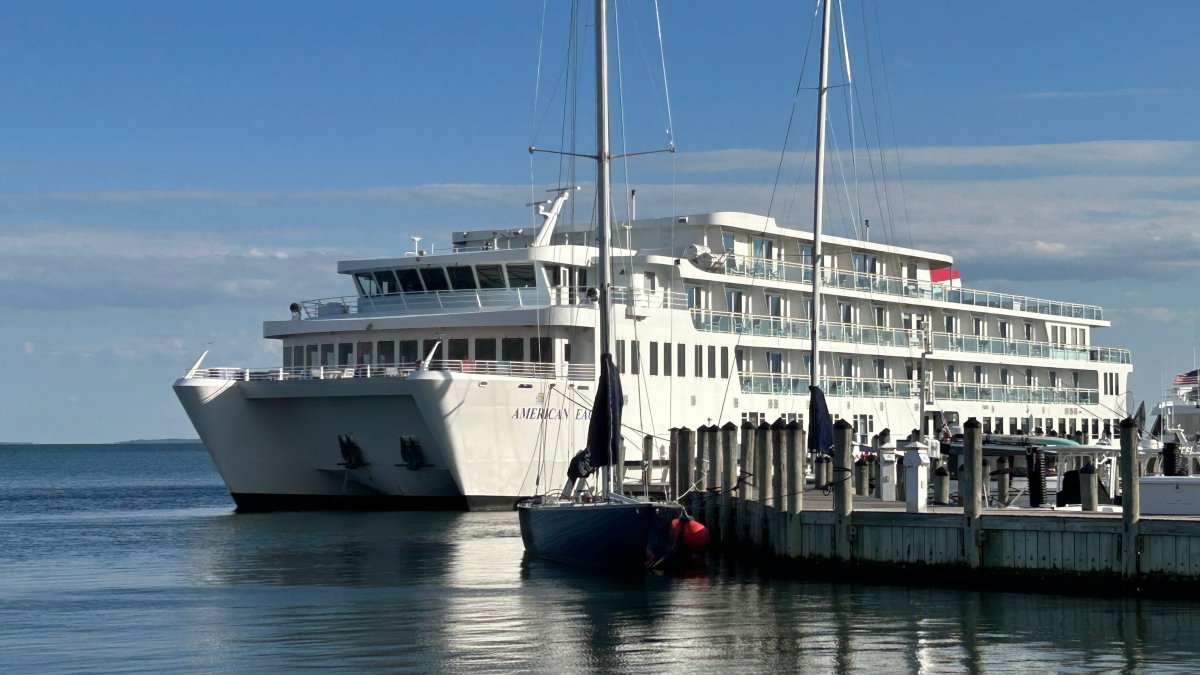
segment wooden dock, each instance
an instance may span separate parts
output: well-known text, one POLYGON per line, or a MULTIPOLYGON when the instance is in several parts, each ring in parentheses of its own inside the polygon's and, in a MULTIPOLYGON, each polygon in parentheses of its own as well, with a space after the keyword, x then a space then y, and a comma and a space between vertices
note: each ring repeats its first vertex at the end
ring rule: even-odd
POLYGON ((670 489, 711 532, 714 550, 721 555, 749 556, 779 572, 906 584, 949 584, 1041 592, 1165 593, 1195 597, 1200 588, 1200 516, 1140 517, 1135 464, 1137 429, 1132 419, 1122 423, 1122 514, 1040 509, 985 508, 982 479, 982 435, 977 421, 967 421, 964 466, 959 486, 965 497, 963 506, 921 506, 917 513, 912 503, 855 495, 849 425, 842 421, 835 427, 834 479, 824 492, 805 482, 804 431, 794 424, 726 426, 673 432, 670 489))

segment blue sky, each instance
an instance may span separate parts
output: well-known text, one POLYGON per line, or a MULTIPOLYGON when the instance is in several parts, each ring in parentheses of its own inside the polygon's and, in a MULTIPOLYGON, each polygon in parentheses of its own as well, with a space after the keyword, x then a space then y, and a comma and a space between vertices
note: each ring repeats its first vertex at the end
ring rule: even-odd
MULTIPOLYGON (((272 344, 260 339, 261 320, 284 318, 293 300, 348 294, 351 287, 333 271, 337 258, 389 255, 408 247, 410 234, 445 243, 450 230, 527 223, 531 167, 527 145, 557 145, 562 38, 567 3, 549 2, 541 85, 533 103, 543 3, 254 2, 250 3, 0 2, 0 345, 7 386, 0 388, 0 440, 62 442, 195 435, 168 387, 205 348, 214 364, 270 365, 279 361, 272 344)), ((954 254, 968 286, 1103 305, 1115 326, 1098 333, 1097 342, 1135 350, 1134 396, 1153 401, 1173 374, 1192 368, 1200 281, 1200 40, 1200 2, 906 3, 846 1, 852 68, 864 103, 887 82, 891 113, 881 121, 887 148, 899 148, 908 218, 888 218, 897 242, 954 254), (863 8, 871 39, 862 40, 863 8)), ((813 13, 810 3, 663 0, 661 7, 677 155, 633 163, 641 216, 725 209, 765 212, 813 13)), ((648 4, 620 2, 629 149, 661 147, 667 126, 648 4)), ((774 209, 785 223, 805 227, 804 153, 792 153, 786 162, 787 195, 774 209)), ((802 90, 790 147, 811 149, 812 93, 802 90)), ((552 163, 540 159, 533 168, 538 189, 556 181, 552 163)))

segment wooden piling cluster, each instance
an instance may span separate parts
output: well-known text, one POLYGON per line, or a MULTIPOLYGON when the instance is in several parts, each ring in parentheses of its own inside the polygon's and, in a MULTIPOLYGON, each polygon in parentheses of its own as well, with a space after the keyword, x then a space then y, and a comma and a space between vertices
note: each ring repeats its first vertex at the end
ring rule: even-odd
MULTIPOLYGON (((981 424, 973 418, 965 424, 963 466, 959 476, 960 506, 936 506, 926 513, 905 512, 902 492, 895 502, 884 502, 865 485, 871 466, 854 462, 851 426, 842 419, 835 425, 833 454, 814 466, 815 484, 806 481, 806 432, 795 422, 725 424, 671 431, 669 489, 709 531, 717 554, 746 554, 782 567, 825 572, 841 577, 877 578, 881 572, 923 568, 940 578, 980 586, 1032 575, 1051 583, 1044 590, 1116 585, 1124 591, 1189 588, 1200 589, 1200 518, 1140 518, 1136 459, 1138 427, 1128 418, 1121 425, 1122 514, 1052 512, 1043 510, 1000 510, 1009 493, 1007 463, 997 462, 997 503, 984 500, 990 478, 983 459, 981 424), (821 509, 806 508, 805 491, 820 495, 821 509)), ((930 483, 935 501, 949 496, 945 467, 940 467, 930 483)))

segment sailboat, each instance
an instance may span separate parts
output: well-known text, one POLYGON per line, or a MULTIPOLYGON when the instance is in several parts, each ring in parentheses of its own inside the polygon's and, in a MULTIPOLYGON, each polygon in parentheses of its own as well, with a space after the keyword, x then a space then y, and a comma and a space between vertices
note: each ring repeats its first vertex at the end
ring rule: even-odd
POLYGON ((595 0, 595 37, 597 49, 597 209, 599 337, 600 363, 598 385, 587 435, 587 446, 570 463, 567 484, 560 497, 529 500, 518 504, 519 525, 526 551, 535 556, 580 566, 616 569, 652 569, 662 563, 674 550, 684 509, 677 501, 640 502, 613 491, 613 466, 621 440, 621 412, 624 402, 619 373, 613 359, 611 287, 609 110, 607 88, 607 33, 605 0, 595 0), (582 490, 583 481, 597 469, 601 472, 602 493, 585 500, 582 490))

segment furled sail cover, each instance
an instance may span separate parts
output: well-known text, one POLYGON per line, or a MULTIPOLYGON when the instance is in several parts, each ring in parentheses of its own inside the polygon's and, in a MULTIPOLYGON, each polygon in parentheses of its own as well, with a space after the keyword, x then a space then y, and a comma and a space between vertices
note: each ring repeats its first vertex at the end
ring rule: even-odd
POLYGON ((602 353, 601 358, 599 383, 593 406, 588 432, 587 446, 592 467, 610 466, 618 455, 617 450, 621 441, 621 411, 623 404, 623 396, 618 372, 610 353, 602 353))
POLYGON ((809 415, 811 428, 808 439, 808 448, 819 453, 832 454, 832 449, 834 444, 832 420, 823 393, 819 387, 810 385, 810 396, 809 415))

